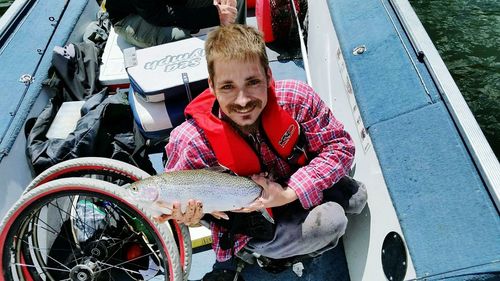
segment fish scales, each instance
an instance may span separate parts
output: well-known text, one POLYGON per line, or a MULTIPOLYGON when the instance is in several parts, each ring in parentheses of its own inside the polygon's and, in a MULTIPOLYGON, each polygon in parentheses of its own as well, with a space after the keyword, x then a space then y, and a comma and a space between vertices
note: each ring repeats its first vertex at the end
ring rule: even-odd
POLYGON ((185 171, 179 171, 167 172, 156 176, 152 176, 132 184, 130 189, 132 194, 131 199, 138 202, 147 203, 160 208, 171 208, 173 203, 178 201, 184 206, 189 199, 200 200, 203 204, 203 212, 208 213, 215 211, 226 211, 233 210, 248 206, 252 202, 261 194, 261 187, 251 180, 247 178, 209 170, 187 170, 185 171))

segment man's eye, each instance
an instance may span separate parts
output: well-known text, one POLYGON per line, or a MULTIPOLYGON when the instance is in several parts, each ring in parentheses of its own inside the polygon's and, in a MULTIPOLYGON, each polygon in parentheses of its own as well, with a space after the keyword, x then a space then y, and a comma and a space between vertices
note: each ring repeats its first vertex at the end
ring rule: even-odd
POLYGON ((261 81, 257 79, 252 80, 248 81, 248 85, 256 85, 260 84, 261 81))
POLYGON ((223 85, 219 88, 222 90, 229 90, 233 88, 232 85, 223 85))

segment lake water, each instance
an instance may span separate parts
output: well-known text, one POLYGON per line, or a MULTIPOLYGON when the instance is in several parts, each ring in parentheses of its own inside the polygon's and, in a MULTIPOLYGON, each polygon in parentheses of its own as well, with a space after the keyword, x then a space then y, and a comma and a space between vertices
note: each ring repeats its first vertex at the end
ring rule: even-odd
MULTIPOLYGON (((496 155, 500 157, 500 0, 411 0, 410 1, 445 62, 494 151, 496 155)), ((3 4, 13 0, 0 0, 0 16, 7 9, 3 4)))
POLYGON ((496 0, 409 0, 412 5, 451 73, 483 131, 498 158, 500 154, 500 1, 496 0))
POLYGON ((12 2, 13 1, 7 0, 0 0, 0 16, 4 14, 4 13, 8 8, 9 6, 12 2))

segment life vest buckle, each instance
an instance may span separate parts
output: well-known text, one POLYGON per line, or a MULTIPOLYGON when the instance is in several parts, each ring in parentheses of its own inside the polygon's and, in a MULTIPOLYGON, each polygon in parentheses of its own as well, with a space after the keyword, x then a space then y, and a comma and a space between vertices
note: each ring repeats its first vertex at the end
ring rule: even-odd
POLYGON ((304 146, 295 145, 292 151, 288 157, 287 158, 288 163, 299 164, 299 161, 307 161, 308 159, 307 154, 305 150, 304 146))

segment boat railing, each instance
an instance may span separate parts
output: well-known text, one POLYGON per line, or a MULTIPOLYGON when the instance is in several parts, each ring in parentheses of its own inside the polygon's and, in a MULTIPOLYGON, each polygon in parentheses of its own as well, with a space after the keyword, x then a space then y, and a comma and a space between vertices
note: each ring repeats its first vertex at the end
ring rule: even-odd
POLYGON ((23 19, 33 5, 37 0, 15 0, 10 6, 7 10, 0 18, 0 50, 9 36, 11 33, 23 19))
POLYGON ((500 164, 459 89, 434 45, 408 0, 389 0, 401 23, 406 32, 418 58, 424 62, 433 78, 454 121, 485 183, 496 206, 497 210, 500 210, 500 164))

